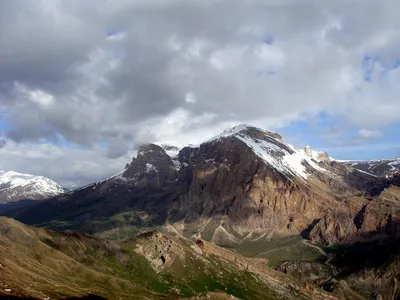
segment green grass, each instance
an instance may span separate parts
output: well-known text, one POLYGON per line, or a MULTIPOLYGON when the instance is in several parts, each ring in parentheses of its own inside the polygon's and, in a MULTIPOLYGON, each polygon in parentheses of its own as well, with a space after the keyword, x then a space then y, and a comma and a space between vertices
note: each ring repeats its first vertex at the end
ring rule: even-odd
POLYGON ((229 249, 233 250, 237 253, 248 257, 259 258, 267 258, 269 267, 275 267, 286 261, 298 261, 321 262, 324 258, 318 250, 306 245, 302 242, 303 238, 299 236, 292 236, 290 237, 278 238, 267 241, 246 242, 239 245, 229 247, 229 249))

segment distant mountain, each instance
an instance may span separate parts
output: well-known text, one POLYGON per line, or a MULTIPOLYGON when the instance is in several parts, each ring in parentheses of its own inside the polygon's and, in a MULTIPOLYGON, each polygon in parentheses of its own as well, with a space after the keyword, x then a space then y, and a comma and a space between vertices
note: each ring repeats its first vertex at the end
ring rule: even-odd
POLYGON ((6 172, 0 172, 0 203, 5 203, 17 201, 22 200, 35 200, 47 198, 56 196, 65 192, 65 190, 55 182, 45 177, 19 173, 12 171, 6 172))
POLYGON ((366 160, 360 160, 340 161, 344 164, 352 167, 372 174, 381 177, 391 177, 395 174, 400 173, 400 158, 395 159, 388 159, 366 160))
POLYGON ((185 147, 180 150, 171 146, 148 144, 141 146, 137 154, 120 174, 37 204, 10 212, 7 215, 29 224, 45 224, 56 229, 77 229, 90 233, 108 233, 124 227, 134 231, 144 227, 168 227, 185 236, 196 235, 220 245, 233 245, 247 242, 267 240, 274 237, 301 235, 313 240, 327 244, 351 242, 378 234, 393 235, 400 233, 400 180, 381 178, 330 159, 326 153, 314 151, 308 147, 299 149, 285 142, 279 134, 247 125, 239 125, 225 131, 219 135, 196 146, 185 147))

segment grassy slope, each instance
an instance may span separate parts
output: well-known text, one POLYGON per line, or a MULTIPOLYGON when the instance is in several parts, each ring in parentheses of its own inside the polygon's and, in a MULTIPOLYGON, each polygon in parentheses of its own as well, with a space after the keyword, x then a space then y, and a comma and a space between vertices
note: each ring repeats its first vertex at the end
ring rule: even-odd
POLYGON ((29 227, 11 219, 0 218, 0 295, 6 293, 5 289, 12 289, 11 295, 30 296, 42 299, 46 297, 57 299, 90 294, 99 295, 108 299, 157 299, 189 297, 203 293, 221 291, 234 295, 242 299, 280 299, 281 297, 258 275, 242 269, 231 263, 223 260, 216 254, 212 254, 201 257, 196 256, 190 247, 183 244, 185 260, 175 260, 172 265, 158 273, 153 270, 147 260, 141 255, 134 252, 135 244, 131 239, 119 244, 98 238, 73 232, 65 233, 59 233, 37 228, 29 227))
POLYGON ((274 267, 286 261, 305 261, 314 262, 323 261, 323 258, 318 250, 308 246, 303 243, 303 239, 299 236, 291 236, 289 237, 273 239, 269 241, 263 241, 245 242, 239 245, 228 247, 237 253, 248 257, 261 258, 267 258, 269 266, 274 267))

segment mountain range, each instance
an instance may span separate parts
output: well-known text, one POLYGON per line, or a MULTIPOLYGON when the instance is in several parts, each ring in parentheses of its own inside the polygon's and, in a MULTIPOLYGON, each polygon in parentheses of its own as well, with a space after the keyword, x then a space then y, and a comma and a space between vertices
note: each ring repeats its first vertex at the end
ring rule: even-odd
POLYGON ((12 216, 29 224, 48 224, 58 229, 77 229, 92 233, 97 233, 127 226, 138 227, 169 224, 183 235, 198 234, 210 241, 227 245, 240 243, 246 240, 256 240, 302 234, 314 240, 327 244, 363 239, 364 234, 398 234, 399 203, 392 200, 398 189, 394 179, 379 178, 373 175, 329 159, 329 155, 318 155, 309 149, 298 149, 284 141, 279 134, 244 125, 239 125, 195 147, 185 147, 178 152, 170 147, 151 144, 141 146, 136 156, 121 174, 15 212, 12 216))
POLYGON ((400 158, 395 159, 382 159, 354 161, 340 161, 344 164, 350 166, 377 176, 389 178, 396 174, 400 173, 400 158))
MULTIPOLYGON (((308 147, 300 149, 288 144, 278 133, 246 125, 238 125, 199 145, 180 148, 169 145, 147 144, 140 147, 137 154, 118 175, 45 200, 36 201, 33 205, 11 209, 3 214, 26 224, 60 231, 78 230, 108 241, 115 241, 120 249, 134 237, 144 237, 147 242, 130 244, 129 249, 133 249, 147 260, 155 271, 167 261, 167 249, 177 249, 168 241, 178 239, 191 249, 198 247, 213 247, 211 251, 218 261, 234 252, 236 262, 244 256, 269 260, 269 265, 297 280, 293 284, 293 289, 305 298, 320 299, 366 299, 373 296, 398 298, 400 290, 396 282, 399 278, 397 245, 400 229, 400 176, 394 172, 388 176, 359 168, 355 164, 331 159, 327 153, 315 151, 308 147), (360 258, 366 258, 370 263, 361 268, 353 264, 360 258), (366 280, 380 280, 375 285, 365 285, 366 280), (381 258, 373 257, 377 253, 382 253, 381 258), (303 284, 309 285, 305 293, 303 284)), ((45 244, 59 251, 60 246, 53 246, 56 233, 40 232, 38 240, 43 241, 43 236, 52 236, 45 244)), ((232 289, 228 294, 247 299, 268 299, 268 297, 243 295, 232 289)), ((274 275, 278 286, 283 282, 278 275, 274 275)), ((295 293, 284 291, 290 299, 295 293)), ((184 257, 174 251, 169 255, 184 257)), ((92 239, 85 235, 85 240, 84 245, 92 239)), ((12 223, 12 227, 20 227, 19 223, 12 223)))

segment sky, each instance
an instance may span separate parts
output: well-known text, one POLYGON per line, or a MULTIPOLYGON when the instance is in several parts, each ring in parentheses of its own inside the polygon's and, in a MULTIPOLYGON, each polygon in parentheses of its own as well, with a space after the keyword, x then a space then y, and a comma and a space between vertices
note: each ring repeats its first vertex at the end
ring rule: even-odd
POLYGON ((400 2, 396 0, 377 1, 373 0, 149 0, 1 0, 0 5, 0 169, 47 176, 65 186, 78 186, 108 177, 124 168, 141 143, 162 142, 181 146, 191 143, 197 144, 236 124, 245 123, 276 131, 288 142, 300 147, 308 144, 314 149, 326 151, 336 159, 400 158, 400 2))

